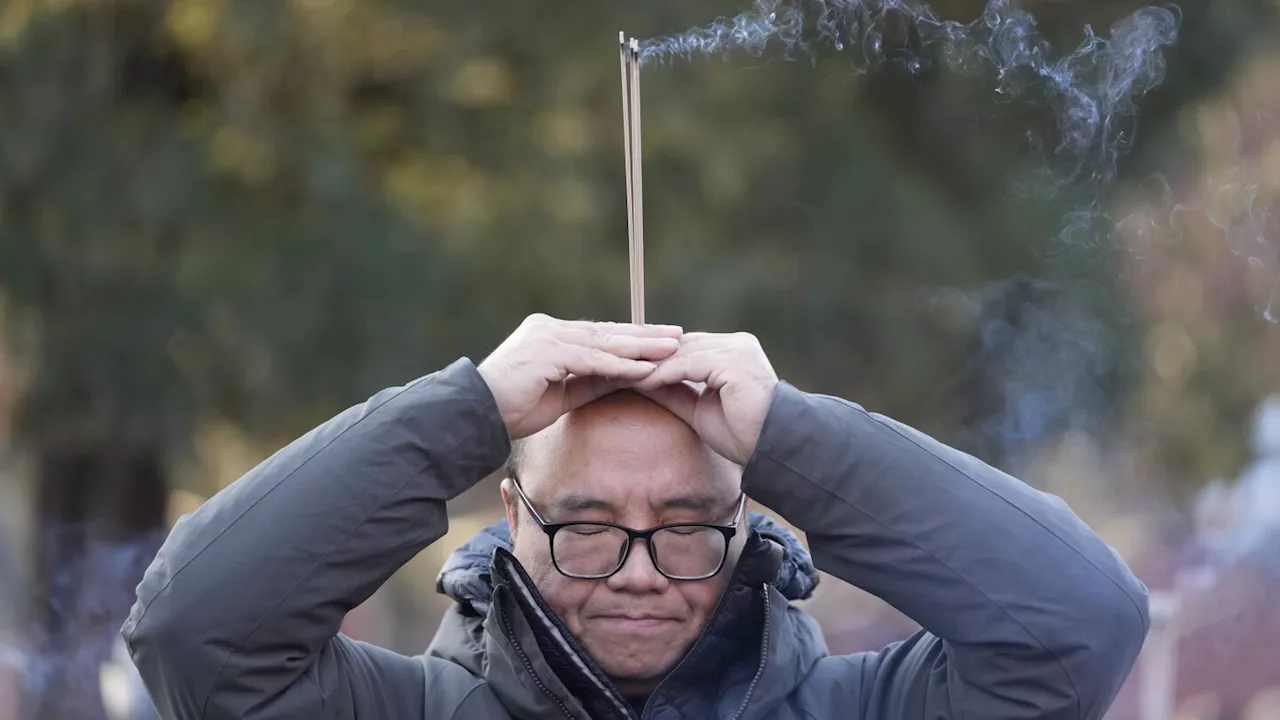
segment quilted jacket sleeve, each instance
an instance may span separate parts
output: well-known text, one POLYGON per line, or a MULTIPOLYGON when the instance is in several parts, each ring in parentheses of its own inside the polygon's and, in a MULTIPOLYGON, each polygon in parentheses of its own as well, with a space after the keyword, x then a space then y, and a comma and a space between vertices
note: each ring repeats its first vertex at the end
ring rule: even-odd
MULTIPOLYGON (((433 671, 430 663, 352 640, 338 633, 344 615, 365 600, 403 564, 447 531, 445 502, 472 486, 503 463, 511 445, 489 390, 471 362, 464 359, 439 372, 383 392, 341 414, 276 453, 176 525, 137 589, 137 601, 121 632, 160 715, 167 720, 366 720, 450 717, 458 709, 432 706, 458 693, 424 693, 433 671)), ((484 696, 450 700, 474 709, 484 696)))
POLYGON ((802 691, 830 713, 856 706, 867 720, 946 718, 970 720, 1093 720, 1102 718, 1134 664, 1149 626, 1147 592, 1115 552, 1061 501, 902 424, 835 397, 804 393, 785 383, 779 386, 756 452, 743 474, 746 493, 805 530, 817 567, 880 597, 918 622, 925 630, 908 641, 874 653, 823 659, 802 691))

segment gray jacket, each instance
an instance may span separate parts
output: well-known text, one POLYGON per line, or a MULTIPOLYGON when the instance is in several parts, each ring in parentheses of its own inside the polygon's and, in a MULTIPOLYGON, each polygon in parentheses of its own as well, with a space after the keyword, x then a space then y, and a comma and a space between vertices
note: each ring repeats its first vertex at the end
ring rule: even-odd
POLYGON ((1113 551, 1059 501, 912 429, 840 399, 780 385, 742 484, 748 494, 805 531, 816 567, 881 597, 919 622, 925 630, 880 652, 831 657, 815 622, 788 602, 812 589, 812 569, 792 538, 759 517, 727 589, 700 638, 642 708, 628 706, 545 604, 494 528, 487 564, 483 537, 456 555, 439 582, 456 599, 428 653, 411 658, 344 637, 338 631, 344 614, 366 599, 404 563, 446 532, 445 503, 502 465, 511 446, 492 397, 470 360, 462 359, 442 371, 376 395, 290 444, 177 524, 138 588, 138 599, 122 632, 162 717, 169 719, 409 720, 419 718, 576 720, 642 717, 655 720, 1010 719, 1101 719, 1135 661, 1148 627, 1147 592, 1113 551))

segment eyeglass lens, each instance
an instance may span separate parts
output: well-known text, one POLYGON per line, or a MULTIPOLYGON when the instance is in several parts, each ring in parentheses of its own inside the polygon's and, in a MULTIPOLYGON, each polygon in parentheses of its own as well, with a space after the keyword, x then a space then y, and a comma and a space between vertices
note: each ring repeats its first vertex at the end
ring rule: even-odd
MULTIPOLYGON (((727 549, 727 541, 724 534, 715 529, 694 527, 676 527, 657 531, 652 537, 651 553, 660 572, 675 579, 693 579, 706 577, 715 573, 724 561, 727 549)), ((617 528, 602 525, 578 524, 565 527, 555 534, 552 548, 553 558, 562 573, 579 576, 597 577, 611 574, 621 566, 628 538, 627 533, 617 528)))

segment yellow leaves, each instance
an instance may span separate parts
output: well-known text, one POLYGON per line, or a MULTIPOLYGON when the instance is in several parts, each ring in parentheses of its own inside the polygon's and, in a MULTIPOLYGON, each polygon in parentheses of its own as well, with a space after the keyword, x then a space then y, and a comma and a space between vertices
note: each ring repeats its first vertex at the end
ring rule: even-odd
POLYGON ((352 130, 357 147, 365 152, 374 153, 384 148, 397 146, 403 141, 407 129, 404 115, 398 108, 374 105, 359 109, 355 117, 352 130))
POLYGON ((251 186, 260 186, 271 180, 275 173, 276 165, 272 146, 233 126, 224 126, 215 131, 209 145, 209 153, 212 166, 216 169, 236 176, 251 186))
MULTIPOLYGON (((270 453, 267 443, 253 440, 239 426, 225 418, 210 416, 200 421, 192 435, 192 454, 182 465, 177 475, 184 481, 180 485, 197 490, 201 490, 210 495, 226 487, 251 469, 270 453)), ((203 502, 201 496, 192 492, 184 496, 172 498, 177 506, 174 510, 187 511, 203 502)))
POLYGON ((592 142, 592 126, 583 112, 576 105, 572 107, 555 106, 539 115, 536 122, 539 143, 542 148, 552 154, 561 155, 579 155, 590 149, 592 142))
POLYGON ((191 491, 175 487, 169 494, 166 505, 166 523, 170 528, 184 515, 192 514, 200 508, 207 500, 204 496, 191 491))
POLYGON ((490 107, 505 104, 510 101, 513 91, 511 72, 507 64, 497 58, 487 57, 479 57, 463 63, 454 76, 450 91, 452 98, 459 104, 465 107, 490 107))
POLYGON ((93 0, 1 0, 0 5, 0 45, 14 44, 22 35, 37 14, 64 11, 79 5, 89 5, 94 4, 93 0))
POLYGON ((484 175, 459 156, 432 159, 421 153, 411 153, 391 165, 384 177, 385 190, 395 205, 421 226, 443 230, 451 234, 482 218, 490 200, 484 175))
POLYGON ((36 4, 36 0, 8 0, 0 9, 0 43, 11 44, 19 38, 31 20, 36 4))
POLYGON ((220 0, 173 0, 168 9, 165 19, 166 29, 180 46, 189 50, 206 50, 216 37, 222 21, 222 9, 220 0))
POLYGON ((0 4, 0 45, 8 45, 18 40, 38 13, 51 13, 64 11, 79 6, 89 6, 97 4, 95 0, 2 0, 0 4))
POLYGON ((366 42, 362 46, 364 62, 371 68, 399 75, 419 71, 429 64, 430 60, 446 48, 447 37, 439 25, 430 19, 404 14, 385 13, 374 16, 366 42))
POLYGON ((428 223, 430 215, 429 208, 434 194, 433 181, 433 174, 429 165, 424 157, 416 154, 395 163, 387 172, 384 179, 385 189, 392 201, 396 206, 424 224, 428 223))
POLYGON ((301 45, 325 60, 324 65, 351 76, 406 76, 422 71, 431 59, 447 47, 448 37, 436 21, 417 14, 402 11, 383 3, 372 3, 349 0, 294 0, 290 5, 294 30, 301 45))

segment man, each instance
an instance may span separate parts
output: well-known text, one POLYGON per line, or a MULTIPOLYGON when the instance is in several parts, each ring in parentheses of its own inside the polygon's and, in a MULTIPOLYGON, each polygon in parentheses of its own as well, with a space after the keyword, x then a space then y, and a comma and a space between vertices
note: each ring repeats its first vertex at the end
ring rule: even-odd
POLYGON ((1146 591, 1114 553, 1060 502, 920 433, 840 399, 804 393, 780 381, 751 336, 684 333, 680 328, 567 322, 534 315, 477 367, 464 359, 406 386, 382 392, 292 443, 179 523, 138 589, 138 600, 122 632, 162 717, 170 719, 582 719, 736 720, 1101 718, 1134 662, 1148 626, 1146 591), (512 537, 492 527, 442 572, 441 585, 458 599, 428 653, 412 659, 339 635, 342 615, 371 595, 403 563, 446 532, 445 502, 503 465, 519 441, 502 490, 512 537), (744 492, 806 531, 817 567, 880 596, 920 622, 926 631, 877 653, 829 657, 815 622, 787 602, 812 588, 814 569, 776 525, 744 517, 744 492), (487 545, 492 549, 479 569, 466 560, 487 545))

